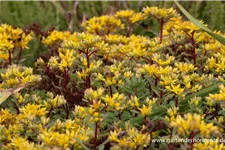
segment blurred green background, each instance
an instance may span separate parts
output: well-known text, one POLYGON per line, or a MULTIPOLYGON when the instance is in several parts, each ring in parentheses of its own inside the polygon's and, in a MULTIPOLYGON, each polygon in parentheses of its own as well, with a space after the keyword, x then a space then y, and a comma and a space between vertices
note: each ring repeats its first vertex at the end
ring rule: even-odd
MULTIPOLYGON (((172 8, 177 8, 173 1, 0 1, 0 24, 3 23, 24 28, 35 22, 39 23, 42 27, 44 31, 53 26, 58 30, 65 31, 63 30, 76 31, 81 31, 83 30, 80 24, 87 19, 95 16, 99 16, 105 14, 114 14, 117 10, 128 9, 132 9, 136 11, 141 11, 143 7, 150 6, 157 6, 165 8, 174 7, 172 8)), ((213 30, 219 30, 225 33, 225 2, 215 1, 202 1, 188 2, 183 1, 179 3, 192 15, 196 18, 205 22, 213 30)), ((30 49, 23 52, 24 62, 22 63, 28 66, 33 66, 38 56, 38 52, 41 48, 42 53, 48 49, 42 45, 39 49, 38 42, 34 40, 28 44, 30 49)), ((150 27, 151 31, 156 31, 156 34, 158 34, 159 26, 157 20, 153 19, 145 20, 144 25, 150 27)), ((155 36, 151 33, 147 33, 141 26, 135 26, 133 33, 136 34, 151 36, 155 36)))
MULTIPOLYGON (((56 2, 50 1, 0 1, 0 23, 6 23, 14 26, 25 27, 35 22, 39 22, 45 30, 46 29, 52 26, 54 26, 59 30, 81 31, 80 23, 86 19, 90 18, 94 16, 99 16, 103 14, 114 14, 117 10, 126 9, 132 9, 138 11, 142 10, 143 7, 148 6, 158 6, 166 8, 171 7, 176 8, 174 3, 171 1, 54 1, 56 2)), ((225 2, 215 1, 202 1, 188 2, 182 1, 181 4, 195 17, 203 21, 208 24, 211 29, 225 31, 225 2)), ((154 27, 154 21, 148 25, 154 27)))

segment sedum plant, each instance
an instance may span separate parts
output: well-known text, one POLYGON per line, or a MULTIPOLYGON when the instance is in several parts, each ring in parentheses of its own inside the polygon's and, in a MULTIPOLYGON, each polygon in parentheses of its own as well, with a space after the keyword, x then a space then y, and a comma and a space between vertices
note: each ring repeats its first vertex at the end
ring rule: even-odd
MULTIPOLYGON (((114 150, 131 149, 141 150, 146 149, 225 149, 225 145, 222 141, 225 134, 224 86, 225 72, 224 62, 225 46, 203 31, 192 22, 182 19, 180 14, 173 8, 167 9, 155 7, 146 7, 141 11, 125 10, 119 11, 113 15, 106 15, 92 18, 83 23, 84 31, 79 32, 58 31, 52 28, 44 32, 36 23, 24 30, 6 25, 0 25, 0 56, 1 60, 0 95, 10 91, 9 98, 0 104, 0 143, 1 149, 86 149, 110 149, 114 150), (37 38, 41 48, 45 47, 48 51, 39 57, 32 68, 20 65, 20 54, 32 38, 32 36, 37 38), (160 24, 160 32, 153 37, 141 36, 132 32, 136 25, 144 22, 149 19, 157 19, 160 24), (10 92, 19 87, 25 84, 24 88, 14 92, 10 92), (174 141, 180 139, 189 139, 187 140, 174 141)), ((214 31, 215 34, 225 37, 223 33, 214 31)))

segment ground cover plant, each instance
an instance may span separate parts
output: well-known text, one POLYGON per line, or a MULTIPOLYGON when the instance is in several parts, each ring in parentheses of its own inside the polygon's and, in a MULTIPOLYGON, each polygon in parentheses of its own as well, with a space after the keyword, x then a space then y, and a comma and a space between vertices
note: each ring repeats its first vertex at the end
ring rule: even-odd
POLYGON ((221 150, 225 149, 224 141, 225 133, 225 111, 224 107, 225 93, 224 79, 225 63, 225 47, 222 40, 225 34, 218 31, 211 32, 206 29, 202 29, 186 19, 173 8, 167 9, 155 7, 146 7, 138 13, 132 10, 121 10, 112 15, 107 15, 91 18, 83 23, 84 32, 59 31, 52 28, 44 31, 40 25, 35 23, 24 29, 4 24, 0 24, 0 64, 1 68, 0 81, 0 141, 1 149, 18 149, 23 150, 28 149, 33 150, 38 149, 83 149, 87 150, 91 149, 98 150, 109 149, 113 150, 148 149, 165 149, 169 150, 180 149, 188 150, 209 149, 221 150), (136 29, 137 25, 151 19, 158 20, 158 29, 153 37, 143 36, 131 33, 136 29), (33 51, 28 47, 28 43, 33 41, 37 42, 39 46, 38 52, 40 57, 36 61, 33 68, 22 65, 25 60, 22 54, 26 51, 33 51), (40 49, 44 47, 48 48, 47 52, 42 53, 40 49), (172 141, 176 139, 188 139, 185 141, 172 141), (210 35, 217 35, 218 41, 210 35), (162 141, 154 141, 158 138, 162 141))

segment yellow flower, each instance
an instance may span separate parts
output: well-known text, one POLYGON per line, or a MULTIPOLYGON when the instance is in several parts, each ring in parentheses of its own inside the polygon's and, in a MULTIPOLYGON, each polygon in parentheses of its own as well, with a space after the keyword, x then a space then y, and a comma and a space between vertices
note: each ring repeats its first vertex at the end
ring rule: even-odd
POLYGON ((225 101, 225 89, 224 85, 221 84, 219 87, 220 91, 219 89, 219 93, 213 94, 209 94, 209 96, 205 98, 208 100, 219 101, 225 101))
MULTIPOLYGON (((51 97, 49 96, 47 100, 45 102, 44 100, 44 105, 47 109, 54 108, 55 108, 66 103, 66 101, 63 96, 59 95, 56 95, 54 98, 53 96, 51 97)), ((47 95, 48 95, 52 95, 48 93, 47 95)))
POLYGON ((185 73, 196 70, 197 68, 193 66, 195 65, 191 64, 185 63, 180 62, 176 62, 178 63, 175 63, 175 65, 180 71, 185 73))
POLYGON ((137 97, 136 96, 132 96, 131 99, 130 101, 129 99, 129 104, 133 107, 139 108, 139 101, 137 97))
POLYGON ((32 84, 37 82, 41 80, 41 79, 40 75, 33 75, 33 69, 29 67, 25 67, 17 65, 10 65, 5 71, 5 73, 3 73, 2 72, 1 77, 3 81, 0 85, 0 89, 3 88, 12 88, 17 86, 21 84, 31 83, 32 84))
POLYGON ((157 65, 158 64, 161 66, 167 65, 171 63, 173 60, 174 62, 175 57, 173 56, 169 56, 168 53, 165 57, 165 59, 160 59, 161 56, 160 55, 156 53, 157 54, 153 54, 153 56, 152 61, 153 59, 156 63, 157 61, 157 65))
POLYGON ((102 88, 98 88, 97 90, 93 90, 91 87, 90 89, 86 89, 85 92, 85 96, 84 97, 88 100, 96 100, 100 98, 101 98, 101 97, 104 93, 104 89, 102 88))
POLYGON ((42 116, 46 114, 47 113, 46 108, 42 108, 42 105, 30 104, 30 103, 24 107, 20 108, 20 113, 21 111, 20 117, 23 118, 28 118, 34 116, 34 117, 39 116, 41 117, 42 116))
POLYGON ((87 31, 89 33, 100 35, 107 35, 112 32, 117 31, 115 30, 119 28, 123 29, 124 28, 124 24, 122 24, 120 20, 115 18, 114 16, 104 15, 106 16, 94 17, 87 21, 82 24, 82 25, 87 31))
POLYGON ((133 16, 135 13, 133 10, 119 10, 121 11, 117 11, 115 16, 117 17, 126 18, 127 19, 133 16))
POLYGON ((175 84, 176 81, 177 83, 177 75, 173 74, 171 75, 162 75, 160 79, 160 84, 162 85, 166 85, 175 84))
POLYGON ((14 48, 20 48, 25 49, 23 48, 28 48, 27 46, 28 42, 32 39, 32 33, 26 34, 24 32, 21 28, 12 28, 12 26, 9 26, 5 24, 1 24, 3 25, 0 25, 0 51, 10 51, 14 48))
POLYGON ((138 21, 142 20, 144 18, 142 13, 136 13, 132 10, 120 10, 122 11, 117 11, 116 16, 117 17, 124 19, 127 21, 129 21, 127 22, 133 24, 136 23, 138 21))
POLYGON ((179 115, 174 119, 176 120, 171 121, 170 124, 173 128, 174 127, 178 129, 178 134, 181 135, 186 136, 190 135, 191 132, 195 131, 195 132, 199 131, 201 136, 204 137, 209 138, 212 133, 216 133, 215 134, 219 133, 219 129, 218 127, 213 125, 213 123, 208 123, 208 124, 204 122, 203 118, 198 114, 193 114, 187 113, 189 114, 185 114, 184 117, 182 117, 179 115))
POLYGON ((74 110, 73 113, 74 115, 81 118, 85 118, 88 114, 86 108, 81 106, 76 105, 74 110))
POLYGON ((155 7, 148 7, 148 6, 143 9, 144 14, 148 17, 150 15, 152 15, 159 19, 162 19, 167 20, 177 15, 175 10, 172 8, 168 9, 155 7))
POLYGON ((103 99, 108 106, 108 109, 114 109, 118 111, 118 110, 122 110, 126 108, 127 107, 126 104, 127 101, 125 96, 123 95, 125 94, 123 94, 116 93, 112 95, 112 97, 108 95, 106 95, 103 99))
POLYGON ((225 149, 225 145, 224 144, 219 142, 219 139, 213 140, 215 139, 205 139, 204 142, 200 142, 194 143, 193 148, 195 150, 200 150, 198 149, 204 150, 208 149, 219 150, 223 150, 225 149))
POLYGON ((29 143, 28 140, 25 139, 21 137, 16 137, 12 139, 10 144, 7 145, 12 148, 9 149, 14 149, 15 148, 16 149, 23 150, 30 149, 28 150, 33 150, 37 149, 34 147, 34 143, 29 143))
POLYGON ((147 116, 147 115, 151 114, 152 107, 150 106, 146 107, 148 106, 144 105, 143 104, 142 108, 139 108, 140 111, 143 116, 147 116))
POLYGON ((43 37, 42 42, 48 45, 52 45, 58 42, 62 42, 66 39, 69 38, 70 34, 68 31, 64 32, 53 30, 55 31, 53 31, 46 37, 47 38, 43 37))
POLYGON ((8 60, 9 54, 8 56, 8 52, 0 51, 0 59, 7 60, 8 60))
POLYGON ((110 131, 110 134, 108 138, 110 141, 117 141, 118 139, 117 134, 119 134, 115 131, 110 131))
POLYGON ((180 84, 179 84, 176 86, 172 84, 169 86, 165 86, 166 89, 177 94, 177 95, 181 95, 184 91, 184 88, 180 88, 180 84))

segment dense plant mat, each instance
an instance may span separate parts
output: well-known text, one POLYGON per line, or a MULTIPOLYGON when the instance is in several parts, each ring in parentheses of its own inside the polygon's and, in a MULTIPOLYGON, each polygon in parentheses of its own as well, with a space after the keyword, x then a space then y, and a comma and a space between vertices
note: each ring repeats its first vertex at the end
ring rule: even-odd
POLYGON ((168 9, 153 7, 146 7, 140 12, 129 10, 118 11, 113 15, 107 15, 91 18, 81 24, 86 32, 79 32, 59 31, 53 28, 44 31, 40 25, 35 23, 24 29, 4 24, 0 24, 0 124, 0 147, 5 150, 12 149, 28 150, 38 149, 81 149, 120 150, 134 149, 138 150, 147 149, 165 149, 172 150, 176 149, 197 150, 216 149, 221 150, 225 149, 224 141, 225 133, 225 111, 224 107, 225 97, 225 47, 223 43, 225 34, 217 31, 212 32, 203 24, 193 18, 178 4, 182 11, 193 23, 184 19, 179 13, 172 8, 168 9), (24 65, 27 58, 23 53, 27 51, 37 51, 39 57, 36 61, 34 67, 24 65), (140 24, 145 25, 140 31, 151 32, 151 36, 133 34, 133 30, 140 24), (158 30, 154 31, 144 23, 148 20, 158 20, 158 30), (28 42, 37 42, 39 49, 29 49, 28 42), (43 53, 42 48, 49 49, 43 53))

